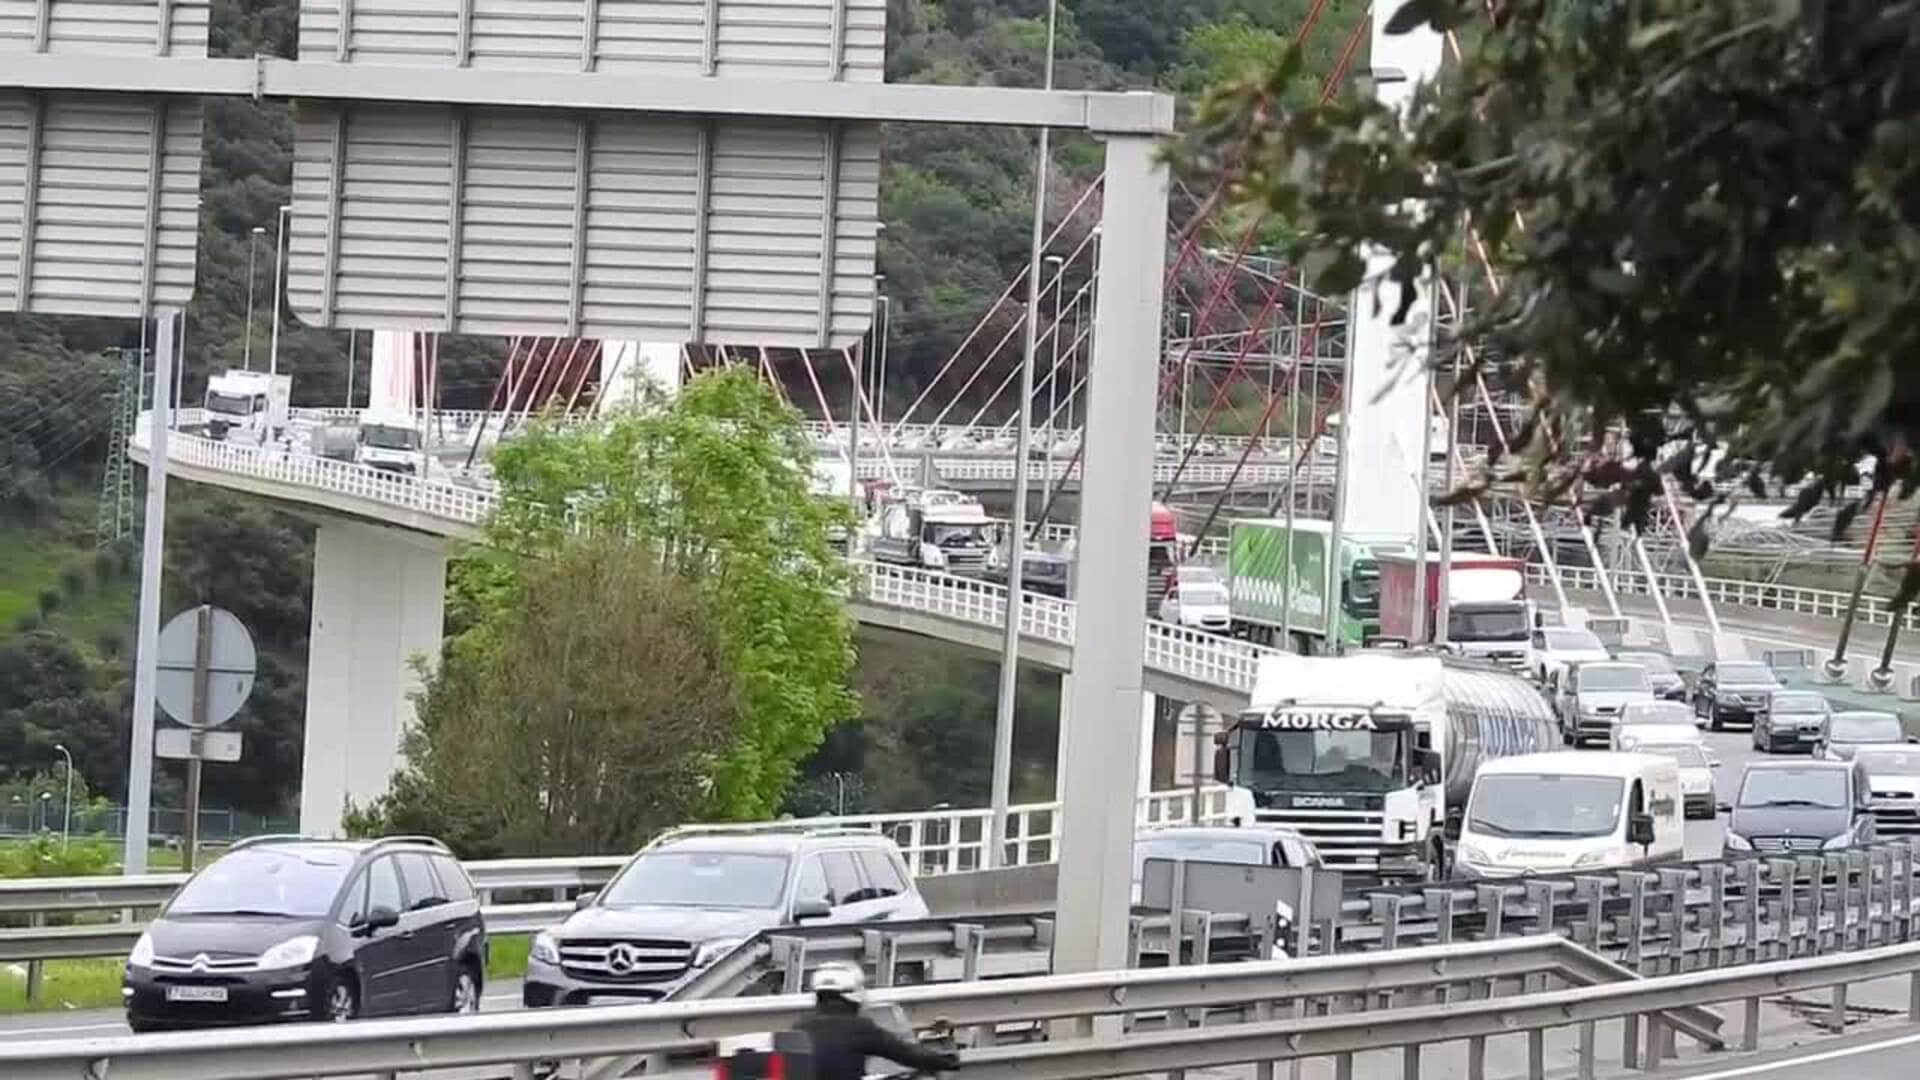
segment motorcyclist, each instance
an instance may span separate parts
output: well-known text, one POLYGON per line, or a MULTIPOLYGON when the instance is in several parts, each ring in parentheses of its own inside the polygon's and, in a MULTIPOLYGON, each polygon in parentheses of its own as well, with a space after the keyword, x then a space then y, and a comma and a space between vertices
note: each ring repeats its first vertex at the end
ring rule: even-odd
POLYGON ((811 983, 816 998, 815 1010, 796 1024, 795 1029, 810 1038, 814 1080, 861 1080, 866 1074, 866 1058, 880 1057, 917 1071, 938 1072, 957 1070, 961 1064, 958 1054, 931 1050, 889 1032, 861 1012, 866 981, 861 967, 846 963, 830 963, 815 971, 811 983))

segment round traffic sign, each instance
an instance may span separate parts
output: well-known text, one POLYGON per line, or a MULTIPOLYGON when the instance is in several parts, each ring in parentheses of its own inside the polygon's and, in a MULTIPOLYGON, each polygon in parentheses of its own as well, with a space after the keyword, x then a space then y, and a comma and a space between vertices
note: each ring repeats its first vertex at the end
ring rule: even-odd
POLYGON ((214 727, 229 721, 249 697, 256 675, 256 652, 250 634, 237 617, 225 609, 204 605, 179 613, 166 624, 159 637, 156 689, 157 703, 176 721, 191 726, 214 727), (196 670, 202 659, 202 620, 205 624, 204 658, 206 673, 205 706, 196 716, 195 703, 196 670))

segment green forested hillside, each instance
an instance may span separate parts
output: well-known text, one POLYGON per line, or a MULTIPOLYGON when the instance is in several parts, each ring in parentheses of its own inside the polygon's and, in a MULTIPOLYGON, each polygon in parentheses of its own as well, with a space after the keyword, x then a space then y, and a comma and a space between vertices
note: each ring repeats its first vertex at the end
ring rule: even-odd
MULTIPOLYGON (((53 768, 53 743, 66 742, 94 788, 116 798, 123 787, 135 576, 130 546, 94 547, 94 506, 120 372, 101 350, 138 341, 129 325, 102 320, 0 319, 0 786, 53 768)), ((1033 145, 1029 135, 989 129, 893 126, 885 132, 881 262, 894 312, 889 396, 903 400, 919 389, 1026 258, 1033 145)), ((290 809, 298 776, 311 558, 311 528, 260 504, 182 484, 172 486, 166 611, 206 599, 231 607, 250 624, 261 646, 262 682, 238 723, 249 737, 247 762, 208 771, 208 802, 262 811, 290 809)), ((866 717, 823 749, 815 772, 867 772, 852 794, 856 805, 896 807, 983 797, 995 677, 993 665, 909 639, 863 638, 859 681, 866 717), (925 768, 933 755, 957 767, 925 768)), ((197 290, 186 321, 184 397, 196 401, 208 371, 238 364, 243 352, 250 230, 262 225, 253 354, 257 363, 266 351, 275 208, 287 200, 291 122, 282 102, 208 100, 197 290)), ((1061 5, 1057 85, 1108 89, 1160 85, 1187 92, 1278 48, 1311 6, 1309 0, 1080 0, 1061 5)), ((889 77, 895 81, 1031 86, 1041 82, 1047 12, 1041 0, 890 0, 889 77)), ((221 56, 295 53, 294 0, 215 0, 213 51, 221 56)), ((280 366, 294 375, 296 405, 345 402, 347 336, 289 324, 283 329, 280 366)), ((444 405, 483 406, 502 347, 497 340, 448 340, 442 347, 444 405)), ((1056 680, 1034 677, 1023 690, 1022 785, 1038 795, 1049 785, 1056 680)), ((1074 135, 1057 141, 1050 203, 1064 208, 1099 172, 1098 144, 1074 135)), ((1315 64, 1324 71, 1364 3, 1332 0, 1316 34, 1315 64)), ((171 806, 178 779, 162 776, 157 801, 171 806)), ((817 803, 817 782, 795 796, 817 803)))

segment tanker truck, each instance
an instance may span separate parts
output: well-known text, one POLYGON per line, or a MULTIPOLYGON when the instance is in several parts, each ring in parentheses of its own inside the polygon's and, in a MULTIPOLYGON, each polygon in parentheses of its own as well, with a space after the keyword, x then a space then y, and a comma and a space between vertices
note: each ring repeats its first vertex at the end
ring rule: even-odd
POLYGON ((1537 689, 1523 679, 1483 662, 1426 651, 1368 650, 1337 658, 1272 655, 1260 661, 1249 706, 1215 739, 1214 778, 1228 787, 1227 816, 1242 824, 1278 824, 1294 828, 1317 846, 1329 868, 1383 880, 1441 880, 1451 865, 1452 842, 1477 769, 1486 760, 1547 750, 1558 742, 1553 713, 1537 689))

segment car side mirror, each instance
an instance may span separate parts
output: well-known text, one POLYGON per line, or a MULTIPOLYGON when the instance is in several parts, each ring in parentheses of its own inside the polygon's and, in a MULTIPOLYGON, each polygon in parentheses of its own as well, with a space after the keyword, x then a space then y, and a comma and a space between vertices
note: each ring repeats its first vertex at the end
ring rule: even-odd
POLYGON ((1725 814, 1729 814, 1733 811, 1732 803, 1723 801, 1716 803, 1716 809, 1717 813, 1725 814))
POLYGON ((1710 767, 1716 769, 1722 767, 1723 761, 1717 758, 1711 758, 1709 762, 1710 767))
POLYGON ((1226 747, 1222 746, 1216 748, 1213 755, 1213 778, 1217 783, 1226 784, 1230 783, 1231 776, 1230 759, 1230 750, 1226 747))
POLYGON ((1911 744, 1920 744, 1920 735, 1910 735, 1906 737, 1906 743, 1911 744))
POLYGON ((1654 819, 1648 814, 1636 814, 1631 817, 1628 824, 1628 842, 1645 847, 1654 842, 1655 838, 1655 826, 1654 819))
POLYGON ((597 897, 597 891, 587 891, 580 894, 574 901, 574 910, 577 912, 591 906, 597 897))
POLYGON ((376 906, 369 911, 363 920, 355 928, 360 935, 365 936, 397 926, 400 917, 398 912, 390 907, 376 906))
POLYGON ((831 913, 831 905, 823 898, 815 897, 795 899, 792 916, 795 922, 828 917, 831 913))

